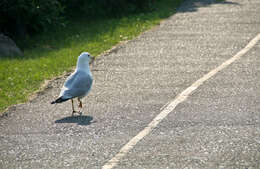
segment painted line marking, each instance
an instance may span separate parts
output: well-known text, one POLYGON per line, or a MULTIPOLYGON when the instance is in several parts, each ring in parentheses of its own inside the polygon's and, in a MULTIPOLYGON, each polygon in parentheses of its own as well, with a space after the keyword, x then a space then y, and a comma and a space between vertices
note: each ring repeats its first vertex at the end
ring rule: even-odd
POLYGON ((258 34, 255 38, 250 41, 245 48, 244 48, 231 58, 226 61, 216 68, 212 70, 201 78, 199 79, 181 93, 171 102, 149 123, 147 127, 146 127, 134 137, 125 145, 123 146, 117 154, 102 167, 102 169, 111 169, 117 165, 119 163, 120 159, 124 157, 130 150, 134 148, 135 145, 147 135, 171 112, 175 109, 177 105, 186 100, 188 96, 206 81, 219 72, 228 66, 235 61, 239 59, 255 46, 260 39, 260 34, 258 34))

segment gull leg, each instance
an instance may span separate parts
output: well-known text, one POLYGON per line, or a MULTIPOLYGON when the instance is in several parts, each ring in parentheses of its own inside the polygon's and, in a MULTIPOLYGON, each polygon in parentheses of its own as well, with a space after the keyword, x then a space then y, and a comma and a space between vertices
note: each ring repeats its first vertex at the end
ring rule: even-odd
POLYGON ((83 105, 82 107, 82 102, 79 97, 78 99, 79 105, 78 103, 79 110, 79 114, 82 115, 82 109, 83 105))
POLYGON ((72 115, 73 117, 74 113, 76 113, 75 109, 74 108, 73 99, 71 99, 72 107, 72 115))

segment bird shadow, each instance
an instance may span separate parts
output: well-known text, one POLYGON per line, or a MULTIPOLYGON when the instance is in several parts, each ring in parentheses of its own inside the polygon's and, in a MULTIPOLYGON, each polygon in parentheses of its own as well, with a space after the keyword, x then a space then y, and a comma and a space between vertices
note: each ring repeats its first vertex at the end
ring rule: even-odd
POLYGON ((93 117, 91 116, 80 115, 78 116, 73 116, 65 117, 61 119, 55 121, 55 123, 75 123, 79 125, 89 125, 93 123, 94 123, 96 122, 91 120, 93 120, 93 117))

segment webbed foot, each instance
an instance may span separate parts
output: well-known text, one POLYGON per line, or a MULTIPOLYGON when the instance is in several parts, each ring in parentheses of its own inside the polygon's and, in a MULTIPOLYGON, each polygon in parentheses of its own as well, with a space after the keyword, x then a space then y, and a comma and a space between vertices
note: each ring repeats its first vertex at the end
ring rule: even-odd
POLYGON ((72 115, 73 117, 76 112, 77 114, 77 111, 72 111, 72 115))

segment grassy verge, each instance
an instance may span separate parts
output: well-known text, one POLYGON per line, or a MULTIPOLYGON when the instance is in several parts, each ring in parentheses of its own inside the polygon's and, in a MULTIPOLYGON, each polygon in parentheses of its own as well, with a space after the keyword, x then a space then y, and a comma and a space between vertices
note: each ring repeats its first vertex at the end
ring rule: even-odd
POLYGON ((87 51, 94 56, 96 56, 120 42, 120 41, 132 39, 144 31, 159 23, 161 19, 165 18, 173 14, 176 8, 182 0, 161 0, 156 3, 157 8, 154 12, 141 13, 120 18, 109 19, 85 20, 82 18, 71 21, 69 25, 65 28, 57 28, 47 33, 43 33, 26 41, 18 43, 23 46, 27 46, 24 50, 24 57, 20 58, 0 58, 0 112, 3 112, 8 106, 26 101, 29 95, 38 89, 43 81, 59 75, 66 71, 70 70, 73 65, 74 67, 78 56, 82 51, 87 51))

